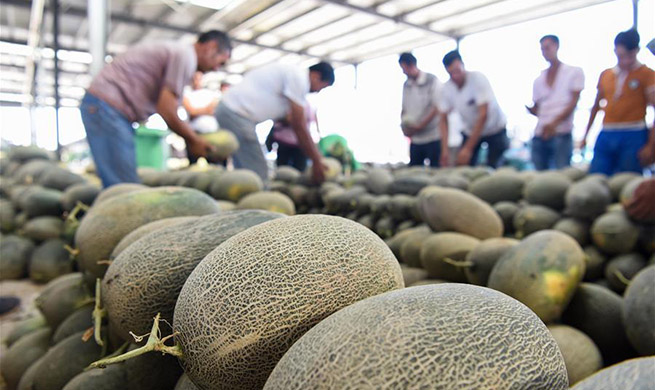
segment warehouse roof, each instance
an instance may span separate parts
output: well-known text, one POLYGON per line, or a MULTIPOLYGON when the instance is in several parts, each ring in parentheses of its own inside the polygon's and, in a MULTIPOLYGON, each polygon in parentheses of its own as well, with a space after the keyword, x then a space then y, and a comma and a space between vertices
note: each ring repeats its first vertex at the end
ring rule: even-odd
MULTIPOLYGON (((614 0, 274 0, 112 0, 107 48, 109 55, 116 55, 135 43, 155 39, 179 39, 194 41, 197 32, 216 28, 227 32, 237 41, 231 60, 225 71, 213 75, 216 80, 225 79, 271 61, 281 61, 306 65, 321 59, 339 64, 356 64, 366 60, 484 31, 614 0)), ((60 90, 63 105, 75 105, 90 81, 88 66, 91 61, 88 44, 87 0, 60 0, 60 90)), ((32 0, 3 0, 0 6, 0 101, 30 99, 25 94, 25 66, 34 51, 27 46, 32 0)), ((53 64, 51 2, 46 0, 42 31, 37 94, 42 96, 41 103, 51 104, 53 91, 53 64)))

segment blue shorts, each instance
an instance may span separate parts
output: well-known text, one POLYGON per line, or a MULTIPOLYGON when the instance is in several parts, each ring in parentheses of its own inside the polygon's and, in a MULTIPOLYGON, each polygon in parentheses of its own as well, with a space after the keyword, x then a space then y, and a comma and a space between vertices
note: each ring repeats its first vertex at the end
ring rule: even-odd
POLYGON ((648 131, 645 127, 640 129, 612 130, 607 130, 603 129, 598 136, 594 149, 594 154, 589 171, 589 173, 601 173, 609 176, 619 172, 630 172, 643 173, 643 168, 638 158, 638 153, 648 141, 648 131))

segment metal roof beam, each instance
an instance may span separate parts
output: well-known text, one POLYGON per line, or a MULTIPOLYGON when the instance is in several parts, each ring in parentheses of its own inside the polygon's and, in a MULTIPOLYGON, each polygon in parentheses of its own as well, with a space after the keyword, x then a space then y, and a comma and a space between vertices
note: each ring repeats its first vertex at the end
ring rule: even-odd
POLYGON ((320 0, 326 3, 335 4, 344 7, 355 10, 362 13, 366 13, 383 19, 391 20, 397 23, 424 31, 444 37, 448 37, 456 39, 457 37, 448 33, 436 31, 432 29, 427 25, 418 24, 412 23, 404 19, 404 17, 386 15, 379 12, 375 9, 371 8, 358 6, 350 3, 345 0, 320 0))

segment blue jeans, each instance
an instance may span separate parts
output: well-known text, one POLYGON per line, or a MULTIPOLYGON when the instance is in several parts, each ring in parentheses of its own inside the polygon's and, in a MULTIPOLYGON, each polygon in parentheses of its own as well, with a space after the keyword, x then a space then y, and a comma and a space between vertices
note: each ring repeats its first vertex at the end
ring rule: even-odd
POLYGON ((532 160, 537 170, 557 169, 561 169, 569 166, 573 150, 572 134, 568 134, 562 134, 554 136, 546 140, 540 137, 535 136, 532 141, 532 160))
POLYGON ((429 160, 429 166, 434 167, 440 167, 441 144, 440 140, 422 144, 410 143, 410 159, 409 166, 424 166, 426 158, 429 160))
MULTIPOLYGON (((496 134, 481 137, 473 151, 469 165, 473 166, 477 164, 481 147, 484 142, 488 145, 487 165, 496 168, 501 164, 504 153, 509 148, 509 138, 508 140, 506 129, 504 128, 496 134)), ((466 134, 462 134, 463 138, 462 145, 465 144, 469 137, 466 134)))
POLYGON ((597 138, 594 150, 594 154, 589 171, 591 173, 602 173, 608 176, 620 172, 636 172, 641 174, 644 171, 638 158, 638 151, 648 142, 648 130, 644 128, 643 129, 627 130, 602 130, 597 138))
POLYGON ((136 183, 140 182, 137 172, 134 138, 134 130, 130 121, 121 113, 102 100, 87 92, 81 102, 80 109, 82 119, 97 172, 105 188, 116 184, 128 182, 136 183))

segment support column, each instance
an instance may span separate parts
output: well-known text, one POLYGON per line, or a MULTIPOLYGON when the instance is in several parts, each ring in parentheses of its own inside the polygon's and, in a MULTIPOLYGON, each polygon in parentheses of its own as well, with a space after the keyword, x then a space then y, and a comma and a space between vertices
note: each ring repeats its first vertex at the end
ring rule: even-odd
POLYGON ((60 97, 59 94, 59 61, 58 57, 59 43, 58 37, 60 32, 59 25, 59 0, 52 0, 53 30, 53 43, 54 59, 53 57, 54 65, 54 88, 55 110, 56 145, 56 152, 58 160, 61 160, 60 129, 59 122, 60 97))
POLYGON ((633 10, 633 26, 632 28, 636 30, 638 27, 638 14, 639 14, 638 10, 638 6, 639 0, 632 0, 633 10))
POLYGON ((107 37, 108 13, 108 9, 107 0, 88 0, 88 24, 90 53, 92 56, 92 62, 89 68, 91 76, 95 76, 103 67, 105 64, 107 37))

